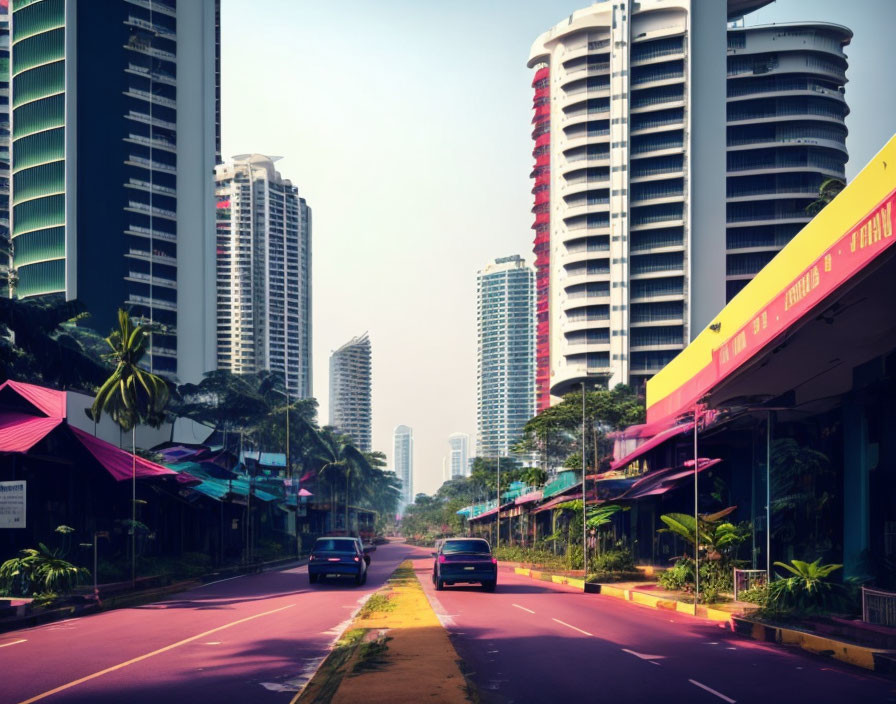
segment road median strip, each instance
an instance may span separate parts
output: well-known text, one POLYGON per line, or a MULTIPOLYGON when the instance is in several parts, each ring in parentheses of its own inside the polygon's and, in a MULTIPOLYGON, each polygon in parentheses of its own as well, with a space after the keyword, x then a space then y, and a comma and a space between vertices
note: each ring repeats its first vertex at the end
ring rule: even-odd
POLYGON ((371 595, 307 685, 293 700, 293 704, 311 704, 368 702, 415 703, 423 700, 462 704, 476 700, 461 670, 459 657, 428 601, 409 561, 405 561, 394 572, 383 588, 371 595))

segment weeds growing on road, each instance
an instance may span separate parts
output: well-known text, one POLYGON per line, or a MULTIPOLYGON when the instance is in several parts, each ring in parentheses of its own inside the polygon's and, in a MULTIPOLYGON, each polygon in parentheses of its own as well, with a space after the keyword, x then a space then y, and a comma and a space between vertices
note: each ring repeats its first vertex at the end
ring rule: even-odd
POLYGON ((375 613, 388 612, 394 610, 395 606, 395 602, 391 600, 389 595, 381 592, 379 592, 370 596, 359 613, 359 619, 368 619, 375 613))

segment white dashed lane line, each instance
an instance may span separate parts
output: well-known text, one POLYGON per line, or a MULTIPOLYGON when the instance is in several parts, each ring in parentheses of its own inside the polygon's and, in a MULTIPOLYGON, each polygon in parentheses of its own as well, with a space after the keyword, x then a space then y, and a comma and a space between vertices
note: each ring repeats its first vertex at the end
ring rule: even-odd
POLYGON ((514 604, 511 605, 519 609, 527 612, 531 614, 535 614, 535 612, 527 608, 514 603, 514 604))
POLYGON ((709 687, 693 679, 687 680, 694 685, 712 694, 725 701, 729 704, 735 704, 736 700, 732 699, 709 687))
POLYGON ((27 639, 20 639, 18 640, 13 641, 6 643, 4 643, 0 644, 0 648, 2 648, 17 644, 23 643, 27 641, 27 639))
POLYGON ((552 619, 552 620, 566 627, 588 636, 593 636, 593 634, 578 628, 560 620, 555 618, 552 619))

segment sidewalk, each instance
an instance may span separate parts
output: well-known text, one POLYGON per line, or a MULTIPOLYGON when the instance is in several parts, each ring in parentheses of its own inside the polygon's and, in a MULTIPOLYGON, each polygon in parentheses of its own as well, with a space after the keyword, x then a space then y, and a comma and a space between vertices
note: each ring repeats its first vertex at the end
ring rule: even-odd
POLYGON ((396 570, 382 589, 372 595, 303 691, 293 700, 293 704, 353 704, 360 701, 387 704, 416 704, 422 701, 457 704, 475 701, 459 666, 459 658, 431 607, 409 561, 405 561, 396 570))
POLYGON ((160 585, 158 581, 164 581, 166 575, 159 575, 138 580, 151 585, 144 588, 130 589, 130 582, 98 585, 100 596, 99 602, 93 597, 92 588, 87 592, 73 595, 76 600, 53 608, 31 611, 30 600, 12 599, 16 603, 7 610, 7 615, 0 617, 0 633, 32 627, 64 619, 79 617, 98 612, 150 603, 172 594, 183 592, 216 580, 300 566, 307 564, 307 558, 291 558, 286 559, 226 567, 196 578, 160 585))

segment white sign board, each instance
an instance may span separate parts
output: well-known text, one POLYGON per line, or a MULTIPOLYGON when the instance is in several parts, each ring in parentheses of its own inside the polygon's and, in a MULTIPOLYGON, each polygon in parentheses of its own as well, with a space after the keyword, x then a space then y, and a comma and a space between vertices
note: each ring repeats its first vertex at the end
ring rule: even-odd
POLYGON ((0 529, 9 528, 26 528, 26 480, 0 482, 0 529))

